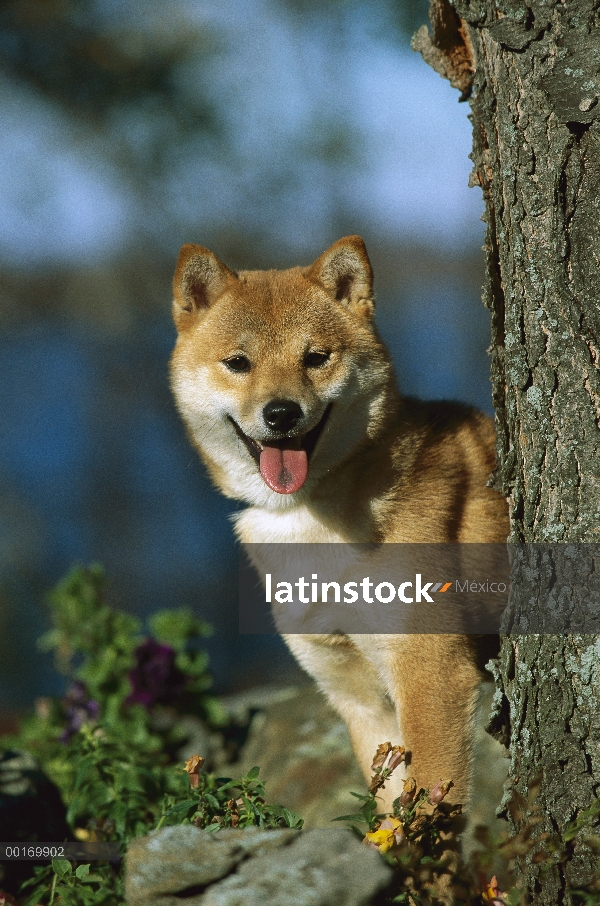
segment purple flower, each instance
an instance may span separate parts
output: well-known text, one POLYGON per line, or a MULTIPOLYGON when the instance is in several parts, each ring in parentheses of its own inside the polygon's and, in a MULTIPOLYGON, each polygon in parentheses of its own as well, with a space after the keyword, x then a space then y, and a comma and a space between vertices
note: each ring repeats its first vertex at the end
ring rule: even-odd
POLYGON ((89 699, 85 683, 76 680, 69 688, 62 701, 67 722, 59 741, 67 743, 75 733, 77 733, 84 724, 94 722, 99 716, 99 705, 95 700, 89 699))
POLYGON ((157 703, 167 704, 176 700, 183 693, 189 678, 175 664, 176 651, 170 646, 160 643, 150 637, 139 645, 135 652, 136 664, 128 676, 132 691, 126 700, 127 703, 140 703, 148 709, 157 703))

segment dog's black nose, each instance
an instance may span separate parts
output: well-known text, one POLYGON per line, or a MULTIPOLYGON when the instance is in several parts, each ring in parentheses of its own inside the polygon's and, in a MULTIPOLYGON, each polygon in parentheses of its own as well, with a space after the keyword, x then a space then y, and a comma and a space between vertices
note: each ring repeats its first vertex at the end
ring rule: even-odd
POLYGON ((268 427, 279 432, 286 433, 294 428, 303 417, 303 412, 299 404, 291 400, 275 400, 266 404, 263 410, 263 418, 268 427))

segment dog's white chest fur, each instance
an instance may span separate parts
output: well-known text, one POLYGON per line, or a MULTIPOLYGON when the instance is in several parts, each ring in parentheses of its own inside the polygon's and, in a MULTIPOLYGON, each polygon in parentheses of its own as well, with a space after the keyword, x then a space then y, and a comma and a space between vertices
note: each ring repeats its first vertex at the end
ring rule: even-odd
POLYGON ((241 541, 246 544, 293 543, 297 544, 322 543, 340 543, 348 540, 325 525, 307 506, 296 506, 284 511, 273 511, 258 507, 251 507, 235 517, 236 532, 241 541))

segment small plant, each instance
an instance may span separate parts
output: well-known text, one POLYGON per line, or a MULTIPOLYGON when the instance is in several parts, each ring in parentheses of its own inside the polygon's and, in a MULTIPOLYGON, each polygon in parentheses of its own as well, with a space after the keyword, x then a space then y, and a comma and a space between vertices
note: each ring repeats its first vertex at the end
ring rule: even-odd
MULTIPOLYGON (((200 772, 205 760, 196 754, 184 766, 177 754, 187 737, 177 720, 181 713, 199 714, 208 728, 223 727, 227 717, 217 699, 209 694, 208 658, 197 643, 209 633, 209 627, 187 610, 162 611, 149 619, 150 635, 143 636, 140 621, 109 607, 104 598, 104 576, 100 567, 74 569, 49 596, 52 628, 40 641, 40 648, 54 651, 58 669, 69 677, 70 685, 64 698, 39 701, 34 715, 25 720, 19 736, 1 740, 5 748, 24 749, 34 754, 45 772, 60 790, 74 839, 93 842, 116 842, 123 855, 131 839, 170 824, 188 824, 217 830, 221 827, 301 827, 302 821, 286 809, 267 803, 257 767, 239 781, 200 772)), ((27 906, 117 906, 123 902, 121 867, 115 863, 76 864, 56 858, 21 886, 18 903, 27 906)), ((8 905, 12 895, 0 892, 8 905)))
POLYGON ((252 768, 245 777, 237 780, 226 778, 217 778, 213 775, 200 773, 204 759, 195 754, 184 766, 189 778, 189 791, 186 798, 165 797, 162 814, 156 828, 171 824, 191 823, 197 827, 217 830, 221 827, 244 828, 254 826, 265 828, 287 827, 292 828, 302 828, 302 820, 284 807, 269 805, 265 798, 265 784, 258 779, 259 767, 252 768))
POLYGON ((456 859, 451 866, 446 859, 453 821, 461 814, 461 806, 449 806, 443 801, 453 785, 452 780, 442 781, 430 790, 418 789, 413 778, 408 778, 404 783, 403 792, 394 802, 391 814, 380 813, 376 793, 382 789, 394 770, 405 760, 405 749, 387 742, 379 745, 372 764, 373 775, 366 795, 352 793, 362 804, 358 812, 335 819, 348 822, 361 835, 364 843, 379 851, 397 871, 397 892, 392 902, 410 904, 442 902, 436 899, 435 890, 439 888, 441 878, 456 874, 456 859))

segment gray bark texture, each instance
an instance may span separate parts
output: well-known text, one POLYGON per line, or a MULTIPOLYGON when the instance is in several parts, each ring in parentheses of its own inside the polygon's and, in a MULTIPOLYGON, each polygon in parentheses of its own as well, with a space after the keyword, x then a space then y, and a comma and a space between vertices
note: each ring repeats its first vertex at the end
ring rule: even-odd
MULTIPOLYGON (((558 560, 569 550, 578 562, 578 574, 600 603, 598 542, 600 514, 600 0, 454 0, 431 0, 431 32, 424 25, 412 40, 415 49, 470 100, 473 127, 472 184, 482 186, 485 203, 487 271, 483 302, 492 310, 492 379, 498 441, 498 464, 494 485, 510 500, 512 542, 555 543, 558 560)), ((506 803, 513 832, 521 831, 532 811, 542 819, 533 832, 557 835, 597 799, 600 782, 600 640, 595 636, 562 633, 506 636, 496 668, 498 689, 492 727, 510 745, 512 789, 506 803)), ((535 858, 547 843, 520 857, 518 869, 532 902, 551 905, 578 901, 574 891, 597 880, 597 857, 584 838, 589 828, 566 845, 567 855, 552 868, 535 858)), ((543 598, 544 577, 556 568, 552 555, 528 544, 518 565, 521 581, 511 603, 513 633, 543 598)))

